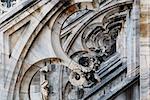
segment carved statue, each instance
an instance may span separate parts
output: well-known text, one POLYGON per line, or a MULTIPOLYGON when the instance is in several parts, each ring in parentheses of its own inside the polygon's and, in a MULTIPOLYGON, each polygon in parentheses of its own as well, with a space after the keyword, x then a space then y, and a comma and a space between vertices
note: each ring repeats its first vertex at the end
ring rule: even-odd
POLYGON ((42 98, 44 100, 48 100, 48 93, 49 95, 48 86, 48 81, 46 79, 41 85, 42 98))
POLYGON ((49 83, 47 79, 46 78, 46 74, 48 71, 48 66, 46 66, 41 69, 40 70, 40 82, 41 88, 42 100, 48 100, 49 90, 49 83))

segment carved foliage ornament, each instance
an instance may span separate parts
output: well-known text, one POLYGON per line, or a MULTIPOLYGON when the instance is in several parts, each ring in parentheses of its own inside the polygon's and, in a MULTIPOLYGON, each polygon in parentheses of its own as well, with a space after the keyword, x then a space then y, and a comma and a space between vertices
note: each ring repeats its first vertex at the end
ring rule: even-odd
POLYGON ((0 0, 0 16, 4 13, 6 12, 11 8, 17 3, 22 0, 0 0))
MULTIPOLYGON (((124 23, 126 20, 126 16, 131 8, 131 5, 121 5, 116 8, 112 9, 111 10, 99 15, 92 20, 90 19, 94 18, 89 15, 92 13, 96 16, 98 14, 93 10, 94 11, 88 10, 80 10, 69 16, 67 18, 62 26, 68 26, 62 28, 61 32, 63 32, 68 28, 66 27, 71 27, 71 25, 75 25, 68 31, 67 30, 65 34, 61 40, 61 44, 64 51, 71 59, 79 64, 84 70, 74 70, 70 75, 70 81, 73 85, 83 87, 91 86, 88 84, 93 84, 98 83, 100 79, 98 77, 95 73, 100 67, 101 63, 105 62, 110 56, 116 52, 117 52, 116 47, 116 43, 117 37, 121 30, 124 25, 124 23), (70 40, 73 39, 69 44, 67 48, 64 48, 65 42, 68 40, 70 40), (85 19, 91 17, 87 22, 84 22, 85 19), (71 35, 75 34, 73 38, 72 39, 71 35), (76 19, 73 18, 78 18, 76 19), (98 19, 103 19, 101 20, 98 19), (85 23, 83 24, 80 23, 85 23)), ((64 33, 60 33, 60 38, 61 36, 64 33)), ((101 12, 102 11, 98 12, 101 13, 101 12)))

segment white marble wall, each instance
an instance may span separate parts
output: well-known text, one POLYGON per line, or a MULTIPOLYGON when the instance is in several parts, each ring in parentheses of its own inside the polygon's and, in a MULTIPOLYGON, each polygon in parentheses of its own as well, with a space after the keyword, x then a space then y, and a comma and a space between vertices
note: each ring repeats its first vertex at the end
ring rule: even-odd
MULTIPOLYGON (((1 23, 15 12, 19 11, 24 5, 20 5, 17 9, 13 9, 11 13, 6 14, 6 17, 2 17, 0 21, 0 33, 0 87, 0 99, 3 100, 19 100, 19 92, 14 92, 14 88, 19 89, 17 85, 21 83, 16 83, 16 84, 16 88, 14 83, 13 82, 19 78, 17 75, 21 75, 21 74, 19 74, 19 67, 23 67, 21 70, 23 75, 20 77, 23 78, 23 76, 31 65, 43 59, 46 59, 51 57, 55 58, 57 57, 55 53, 55 51, 53 51, 51 40, 52 38, 50 34, 51 32, 51 27, 50 25, 46 25, 40 32, 38 32, 47 20, 46 21, 46 17, 44 21, 41 20, 46 16, 47 12, 48 14, 48 8, 50 10, 56 4, 58 0, 54 0, 50 3, 47 3, 51 0, 41 0, 41 2, 36 4, 31 8, 26 9, 26 11, 22 11, 19 17, 13 17, 12 16, 13 20, 10 20, 3 23, 1 23), (14 40, 20 38, 18 43, 13 42, 11 46, 12 47, 8 47, 10 46, 9 39, 11 38, 10 34, 17 34, 17 30, 21 27, 28 22, 30 22, 25 26, 28 30, 24 32, 19 30, 20 36, 18 35, 14 36, 14 40), (27 52, 29 53, 24 57, 24 62, 22 62, 22 57, 26 51, 27 52), (31 48, 25 49, 23 49, 27 46, 31 45, 32 44, 31 48), (26 41, 30 40, 28 39, 33 39, 32 43, 26 41), (17 98, 12 98, 14 93, 16 97, 17 98), (40 34, 36 36, 36 32, 40 34), (12 57, 8 58, 10 54, 12 57), (10 81, 12 77, 12 84, 10 81), (34 33, 34 29, 36 29, 35 33, 34 33), (37 29, 35 27, 39 26, 37 29), (16 51, 14 52, 12 54, 12 51, 16 51), (36 37, 35 41, 33 38, 35 38, 36 37), (17 46, 12 46, 12 45, 16 45, 17 46), (33 32, 34 34, 32 35, 33 32), (3 83, 5 82, 6 84, 3 83)), ((132 77, 132 72, 134 73, 134 70, 139 61, 138 56, 138 51, 139 49, 137 44, 138 24, 138 16, 137 18, 139 8, 135 1, 133 8, 131 12, 131 16, 128 16, 130 27, 128 25, 126 26, 130 28, 126 31, 127 37, 125 36, 120 37, 120 42, 122 37, 126 37, 127 41, 124 40, 125 44, 127 44, 127 47, 123 47, 120 51, 120 54, 122 49, 126 49, 128 50, 124 52, 123 56, 128 57, 127 60, 129 66, 128 69, 128 75, 132 77)), ((147 54, 144 54, 148 51, 142 51, 143 55, 141 55, 141 65, 144 67, 141 67, 141 73, 143 73, 141 77, 141 83, 142 81, 141 88, 142 88, 141 93, 141 98, 148 96, 149 92, 147 92, 149 87, 149 70, 147 70, 147 65, 146 65, 149 59, 148 58, 147 54), (143 75, 146 75, 147 79, 145 82, 145 76, 143 75), (147 91, 145 92, 143 94, 143 91, 147 91), (144 87, 147 86, 147 88, 144 87)), ((116 98, 116 100, 128 100, 125 93, 122 93, 121 95, 116 98)), ((139 100, 138 89, 136 86, 134 90, 133 88, 135 94, 132 95, 137 98, 133 100, 139 100)), ((20 91, 22 92, 21 96, 24 97, 28 97, 28 95, 26 90, 24 90, 20 91)), ((50 21, 50 24, 53 23, 60 12, 58 10, 58 14, 50 21)), ((38 94, 32 94, 36 97, 34 99, 36 100, 38 94)), ((28 100, 30 98, 23 98, 24 100, 28 100)), ((53 41, 53 43, 58 43, 58 41, 53 41)), ((23 85, 27 85, 26 80, 23 85)), ((30 77, 32 78, 33 73, 32 72, 30 77)), ((53 12, 48 16, 52 16, 53 12)), ((80 0, 75 0, 76 3, 80 0)), ((24 77, 27 79, 28 81, 28 77, 24 77)), ((93 0, 88 0, 89 1, 91 2, 93 0)), ((87 1, 87 0, 83 0, 83 1, 87 1)), ((142 49, 145 50, 145 48, 142 49)), ((30 87, 33 88, 35 87, 30 87)), ((141 99, 144 100, 146 99, 141 99)))

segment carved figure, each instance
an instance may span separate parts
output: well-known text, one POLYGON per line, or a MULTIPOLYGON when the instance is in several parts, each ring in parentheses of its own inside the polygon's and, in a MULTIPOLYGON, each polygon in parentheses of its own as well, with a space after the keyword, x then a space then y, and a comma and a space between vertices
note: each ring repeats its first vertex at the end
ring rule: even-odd
POLYGON ((42 98, 44 100, 48 100, 49 91, 47 90, 49 90, 48 87, 48 81, 46 80, 41 84, 41 88, 42 98))
POLYGON ((49 90, 49 83, 47 79, 46 78, 46 74, 48 71, 48 66, 46 66, 41 69, 40 70, 40 80, 41 88, 42 100, 48 100, 49 90))

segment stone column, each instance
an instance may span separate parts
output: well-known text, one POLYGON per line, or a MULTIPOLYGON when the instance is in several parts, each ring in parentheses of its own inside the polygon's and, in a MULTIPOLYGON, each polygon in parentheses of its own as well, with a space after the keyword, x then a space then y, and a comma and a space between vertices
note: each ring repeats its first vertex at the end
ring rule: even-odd
POLYGON ((7 99, 7 95, 6 97, 8 91, 6 91, 5 86, 4 82, 5 84, 5 77, 6 75, 5 74, 7 66, 9 66, 8 59, 6 60, 4 59, 8 58, 7 53, 6 55, 5 51, 4 47, 5 49, 4 42, 4 34, 2 30, 0 33, 0 95, 1 99, 0 97, 1 100, 6 100, 7 99), (7 65, 6 63, 7 60, 7 65))
POLYGON ((131 95, 132 93, 132 97, 131 100, 140 100, 140 96, 139 92, 140 94, 139 90, 140 92, 139 87, 139 83, 135 83, 137 84, 133 85, 133 89, 131 95))
POLYGON ((4 85, 3 82, 4 84, 3 77, 4 73, 3 70, 2 57, 2 52, 3 44, 1 43, 3 43, 2 39, 3 41, 3 33, 0 32, 0 78, 1 76, 0 81, 0 97, 2 97, 2 95, 1 91, 3 90, 4 85))
POLYGON ((140 100, 150 100, 150 1, 148 0, 141 0, 141 21, 140 19, 141 23, 140 23, 141 25, 140 43, 141 41, 140 46, 140 100))
POLYGON ((127 73, 128 77, 135 76, 137 73, 137 69, 139 65, 139 57, 140 59, 139 54, 139 32, 140 34, 139 25, 140 13, 139 0, 134 0, 133 7, 131 11, 130 11, 128 16, 127 19, 127 29, 126 31, 127 35, 126 39, 127 41, 127 68, 128 66, 127 71, 127 73))

